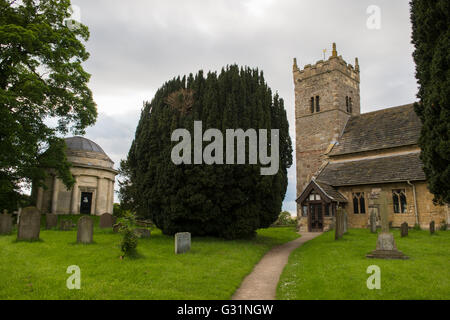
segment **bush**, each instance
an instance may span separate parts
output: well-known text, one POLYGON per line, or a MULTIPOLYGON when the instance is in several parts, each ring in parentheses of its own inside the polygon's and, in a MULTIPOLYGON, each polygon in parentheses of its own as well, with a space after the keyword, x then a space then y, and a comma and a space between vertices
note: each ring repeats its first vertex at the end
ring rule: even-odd
POLYGON ((281 212, 277 220, 273 225, 274 226, 285 226, 296 225, 296 218, 293 218, 289 212, 285 211, 284 211, 282 212, 281 212))
MULTIPOLYGON (((232 239, 252 236, 257 229, 269 227, 278 218, 287 187, 287 169, 292 165, 292 145, 289 134, 289 127, 283 100, 268 87, 262 72, 256 69, 243 68, 234 65, 225 67, 219 74, 210 72, 206 76, 201 70, 195 76, 179 77, 165 83, 156 93, 152 101, 144 105, 134 139, 126 160, 121 162, 122 181, 120 185, 121 205, 137 213, 138 217, 152 220, 164 234, 172 235, 178 232, 189 232, 195 236, 214 236, 232 239), (194 121, 202 121, 202 133, 209 129, 217 129, 223 134, 225 146, 226 129, 267 130, 269 142, 272 129, 279 129, 279 171, 274 175, 261 175, 262 164, 249 165, 247 155, 245 163, 240 165, 204 164, 174 164, 171 159, 172 149, 180 143, 170 139, 175 129, 184 129, 194 138, 194 121)), ((201 146, 205 151, 212 146, 206 142, 201 146)), ((224 152, 217 161, 226 156, 224 152)))
POLYGON ((135 223, 135 219, 134 214, 128 212, 119 220, 120 227, 119 232, 123 234, 123 236, 120 247, 123 254, 125 256, 129 255, 134 253, 137 247, 138 243, 138 239, 134 231, 133 232, 133 227, 135 223))

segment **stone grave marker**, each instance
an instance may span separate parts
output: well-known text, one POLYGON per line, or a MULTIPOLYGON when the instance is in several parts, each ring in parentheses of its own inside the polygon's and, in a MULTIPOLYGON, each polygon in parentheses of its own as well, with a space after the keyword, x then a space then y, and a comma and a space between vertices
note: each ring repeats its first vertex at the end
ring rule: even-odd
POLYGON ((151 231, 149 229, 143 228, 138 228, 134 230, 135 233, 138 238, 150 238, 151 234, 151 231))
POLYGON ((371 210, 370 217, 370 225, 371 233, 377 233, 377 215, 376 208, 372 208, 371 210))
POLYGON ((346 211, 344 211, 343 228, 343 232, 345 235, 348 231, 348 215, 346 211))
POLYGON ((189 251, 191 247, 191 234, 187 232, 182 232, 184 233, 179 233, 175 234, 175 253, 177 254, 181 254, 189 251))
POLYGON ((88 216, 84 216, 79 219, 78 223, 77 240, 78 243, 88 244, 93 242, 93 228, 94 224, 92 218, 88 216))
POLYGON ((0 215, 0 235, 4 235, 9 234, 12 232, 12 216, 7 212, 9 211, 5 210, 4 209, 3 214, 0 215))
POLYGON ((409 223, 405 222, 401 224, 401 237, 405 237, 408 236, 408 224, 409 223))
POLYGON ((63 231, 71 231, 75 226, 75 224, 70 220, 61 220, 60 223, 60 230, 63 231))
POLYGON ((108 213, 105 213, 100 216, 99 227, 102 228, 112 228, 115 223, 115 217, 108 213))
POLYGON ((56 214, 53 214, 50 213, 46 214, 46 229, 51 229, 57 227, 58 218, 56 214))
POLYGON ((430 234, 434 234, 435 232, 435 221, 431 221, 430 224, 430 228, 429 226, 430 232, 430 234))
POLYGON ((19 223, 18 230, 17 240, 39 240, 40 228, 41 219, 41 215, 38 209, 34 207, 27 207, 22 210, 19 223))
POLYGON ((338 208, 336 214, 335 234, 335 240, 338 240, 342 238, 344 233, 344 221, 345 217, 344 216, 344 212, 342 208, 338 208))

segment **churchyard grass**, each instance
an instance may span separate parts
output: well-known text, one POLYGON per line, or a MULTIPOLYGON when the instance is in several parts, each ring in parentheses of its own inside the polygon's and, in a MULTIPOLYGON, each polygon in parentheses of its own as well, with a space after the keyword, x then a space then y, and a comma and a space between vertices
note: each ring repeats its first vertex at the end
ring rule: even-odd
POLYGON ((76 243, 76 228, 72 231, 46 230, 41 228, 40 241, 34 242, 16 242, 16 232, 8 236, 0 236, 0 299, 229 299, 245 277, 268 250, 274 246, 293 240, 299 237, 294 228, 290 227, 259 230, 256 239, 228 241, 214 238, 192 238, 192 248, 190 252, 179 255, 174 254, 174 237, 162 235, 159 230, 153 230, 150 239, 140 239, 136 256, 120 260, 120 247, 121 235, 113 233, 110 229, 100 229, 96 218, 93 244, 84 245, 76 243), (66 280, 72 275, 65 272, 70 265, 78 265, 81 270, 81 290, 69 290, 66 286, 66 280))
POLYGON ((334 241, 334 232, 328 232, 304 244, 292 253, 280 279, 277 291, 277 298, 282 300, 319 299, 367 299, 381 300, 406 299, 410 300, 423 299, 448 299, 450 291, 450 231, 439 231, 433 236, 427 231, 410 230, 407 237, 401 238, 399 229, 390 230, 394 235, 398 249, 411 258, 407 260, 390 260, 366 259, 366 254, 375 249, 378 234, 371 234, 369 229, 352 229, 339 241, 334 241), (370 275, 365 272, 370 265, 378 265, 381 270, 381 290, 368 290, 366 282, 370 275))

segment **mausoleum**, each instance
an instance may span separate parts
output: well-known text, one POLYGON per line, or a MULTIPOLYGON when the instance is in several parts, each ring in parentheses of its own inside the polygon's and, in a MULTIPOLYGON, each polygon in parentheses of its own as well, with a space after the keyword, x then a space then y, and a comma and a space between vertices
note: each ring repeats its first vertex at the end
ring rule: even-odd
POLYGON ((36 206, 42 213, 65 214, 83 214, 100 215, 104 213, 112 213, 113 209, 114 195, 114 187, 115 177, 118 172, 113 167, 114 163, 98 144, 86 138, 77 136, 65 139, 67 146, 67 158, 72 163, 71 172, 76 181, 72 189, 68 190, 61 180, 60 180, 51 171, 45 181, 46 188, 41 187, 31 193, 36 198, 36 206))

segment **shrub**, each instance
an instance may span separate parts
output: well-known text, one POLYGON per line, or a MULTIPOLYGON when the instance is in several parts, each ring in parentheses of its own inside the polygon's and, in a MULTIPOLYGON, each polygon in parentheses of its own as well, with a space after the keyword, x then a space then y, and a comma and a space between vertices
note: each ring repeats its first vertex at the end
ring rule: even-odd
POLYGON ((296 225, 296 219, 292 217, 290 213, 286 211, 282 211, 284 212, 281 212, 277 220, 273 225, 274 226, 283 226, 296 225))
POLYGON ((126 212, 119 222, 120 226, 119 232, 123 235, 120 247, 124 257, 134 253, 137 247, 138 243, 138 239, 136 235, 133 230, 133 227, 135 223, 135 219, 134 214, 130 213, 131 212, 126 212))

